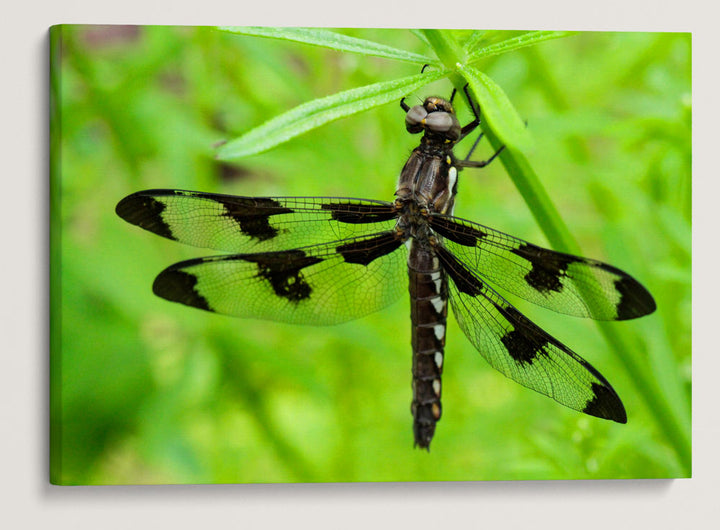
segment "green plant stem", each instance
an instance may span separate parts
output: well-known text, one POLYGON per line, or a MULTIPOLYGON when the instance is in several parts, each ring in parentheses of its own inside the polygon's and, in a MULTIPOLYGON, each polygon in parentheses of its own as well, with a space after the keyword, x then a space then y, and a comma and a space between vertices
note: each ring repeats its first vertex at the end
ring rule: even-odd
MULTIPOLYGON (((621 332, 606 322, 595 321, 599 329, 632 380, 666 438, 674 448, 679 460, 689 476, 691 471, 691 442, 687 428, 687 423, 668 401, 662 390, 652 376, 651 371, 645 369, 644 364, 621 332)), ((573 254, 581 254, 579 245, 571 234, 536 174, 524 154, 508 146, 499 157, 513 182, 553 248, 560 251, 573 254)), ((451 33, 445 30, 423 30, 423 33, 439 58, 447 68, 456 73, 449 76, 457 91, 462 91, 466 83, 470 84, 470 88, 474 93, 479 92, 457 72, 464 67, 465 55, 454 39, 451 33)), ((496 150, 502 146, 493 130, 485 122, 483 130, 490 143, 496 150)))
MULTIPOLYGON (((565 252, 578 253, 579 247, 571 235, 568 229, 534 171, 524 155, 511 149, 505 149, 499 157, 516 187, 523 197, 533 215, 553 247, 565 252)), ((462 51, 449 33, 442 30, 423 30, 426 36, 445 66, 452 71, 457 71, 464 58, 462 51)), ((490 143, 495 149, 499 149, 502 145, 492 129, 484 125, 483 130, 490 143)), ((457 73, 450 77, 454 86, 458 91, 462 91, 466 83, 465 79, 457 73)))
POLYGON ((435 53, 442 62, 450 71, 455 73, 449 75, 454 87, 461 90, 465 83, 464 79, 457 73, 457 64, 464 62, 466 56, 462 49, 449 32, 442 30, 421 30, 422 33, 433 48, 435 53))

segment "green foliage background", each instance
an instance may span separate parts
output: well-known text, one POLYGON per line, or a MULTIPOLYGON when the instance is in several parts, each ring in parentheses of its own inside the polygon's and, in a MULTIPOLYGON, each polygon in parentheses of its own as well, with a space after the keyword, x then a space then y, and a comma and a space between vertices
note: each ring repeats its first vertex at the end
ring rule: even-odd
MULTIPOLYGON (((410 332, 407 300, 363 319, 336 327, 302 327, 217 316, 154 298, 150 288, 155 274, 176 261, 213 253, 164 240, 122 222, 113 210, 124 195, 146 188, 177 188, 243 195, 316 195, 392 199, 397 174, 418 139, 405 133, 402 111, 396 101, 325 125, 263 153, 230 162, 215 159, 215 143, 235 137, 299 105, 330 94, 418 73, 420 65, 206 28, 63 26, 52 28, 52 151, 51 480, 63 484, 478 480, 680 477, 690 476, 691 272, 691 43, 690 34, 584 33, 485 58, 475 65, 501 87, 528 126, 533 146, 524 153, 586 256, 606 260, 638 277, 656 297, 658 312, 636 321, 609 324, 624 337, 621 349, 609 346, 595 324, 517 303, 526 314, 595 365, 611 382, 627 406, 629 424, 620 425, 579 414, 516 384, 491 369, 450 319, 443 390, 444 413, 429 454, 412 448, 410 404, 410 332)), ((455 214, 544 245, 548 244, 501 162, 481 171, 464 170, 455 214)), ((404 30, 340 30, 415 53, 433 55, 422 35, 404 30)), ((521 32, 449 32, 454 39, 491 45, 521 32)), ((453 85, 443 79, 413 92, 410 103, 434 94, 447 96, 453 85)), ((471 120, 467 108, 460 108, 462 122, 471 120)), ((492 153, 486 144, 476 158, 492 153)))

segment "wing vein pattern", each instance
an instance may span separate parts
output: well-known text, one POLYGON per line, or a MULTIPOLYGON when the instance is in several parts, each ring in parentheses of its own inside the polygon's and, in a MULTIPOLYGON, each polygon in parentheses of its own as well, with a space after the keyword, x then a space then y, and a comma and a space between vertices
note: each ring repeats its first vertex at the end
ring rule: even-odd
POLYGON ((438 255, 450 278, 450 304, 460 327, 473 345, 489 363, 494 368, 515 381, 549 397, 570 408, 592 415, 622 423, 626 423, 626 414, 621 401, 608 381, 589 363, 531 321, 473 272, 466 267, 444 248, 438 246, 438 255))
POLYGON ((601 320, 625 320, 648 314, 655 310, 655 302, 647 290, 636 280, 621 270, 602 262, 546 249, 496 230, 467 220, 434 214, 430 218, 430 226, 444 238, 444 243, 449 251, 487 282, 533 303, 564 314, 601 320))

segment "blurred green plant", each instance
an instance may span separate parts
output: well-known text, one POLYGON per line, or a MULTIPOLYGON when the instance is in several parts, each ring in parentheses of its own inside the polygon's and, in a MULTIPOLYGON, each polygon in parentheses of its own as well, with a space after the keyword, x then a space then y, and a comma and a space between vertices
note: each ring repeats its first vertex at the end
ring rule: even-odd
MULTIPOLYGON (((690 476, 689 309, 690 131, 689 36, 665 34, 579 34, 547 48, 534 45, 571 34, 564 32, 435 31, 396 32, 385 30, 345 30, 399 42, 400 48, 327 30, 255 28, 113 28, 61 26, 50 35, 56 51, 53 84, 62 156, 53 180, 62 183, 62 204, 54 208, 55 233, 62 231, 62 255, 53 258, 55 272, 61 263, 62 299, 63 328, 53 334, 53 386, 64 398, 53 406, 53 480, 60 483, 508 479, 690 476), (395 115, 356 116, 353 123, 325 132, 331 122, 388 103, 446 76, 461 91, 466 83, 483 110, 483 131, 493 147, 507 146, 499 158, 553 248, 593 256, 603 251, 581 252, 537 176, 549 173, 586 174, 583 181, 562 180, 561 209, 574 219, 574 233, 597 232, 597 222, 583 223, 589 203, 606 222, 600 245, 612 256, 626 255, 625 248, 642 248, 642 258, 628 256, 622 266, 647 282, 659 305, 658 316, 629 326, 610 324, 600 328, 626 371, 618 386, 626 403, 647 405, 644 412, 631 412, 626 434, 575 416, 558 416, 549 424, 542 404, 524 400, 527 412, 511 407, 515 390, 483 373, 481 385, 468 386, 469 374, 481 370, 472 348, 456 344, 458 372, 446 372, 446 408, 459 420, 483 406, 483 418, 468 416, 463 430, 445 419, 440 426, 448 444, 423 460, 409 449, 410 441, 394 433, 410 416, 395 416, 395 404, 408 399, 404 387, 381 376, 397 364, 386 356, 368 356, 368 335, 376 352, 408 349, 386 311, 327 335, 325 346, 312 334, 274 325, 238 328, 236 323, 168 308, 164 317, 129 293, 149 293, 152 270, 130 277, 125 271, 140 264, 170 264, 154 243, 133 240, 132 257, 127 250, 127 234, 110 215, 122 195, 146 187, 180 187, 213 191, 242 184, 242 195, 273 192, 328 195, 328 188, 371 198, 388 187, 386 152, 403 152, 395 115), (218 164, 207 154, 219 131, 240 122, 246 131, 217 150, 224 161, 244 157, 243 165, 218 164), (389 81, 364 83, 396 73, 383 60, 408 62, 416 73, 389 81), (302 133, 315 146, 337 145, 336 149, 298 150, 291 140, 302 133), (532 139, 521 117, 534 108, 532 123, 547 135, 532 139), (478 422, 507 427, 482 429, 482 440, 466 426, 478 422), (519 113, 506 92, 526 95, 519 113), (107 356, 98 356, 88 336, 103 342, 107 356), (292 352, 313 351, 313 361, 288 357, 292 352), (287 173, 314 177, 274 183, 287 173), (262 349, 290 354, 242 355, 262 349), (323 431, 305 439, 307 424, 323 431), (323 403, 333 412, 323 417, 316 404, 323 403), (506 428, 520 420, 524 427, 513 433, 506 428), (365 56, 362 67, 346 53, 365 56), (90 401, 93 415, 82 417, 90 401), (276 117, 254 128, 268 114, 276 117), (287 41, 319 47, 297 47, 287 41), (337 94, 317 98, 315 92, 337 94)), ((505 226, 518 224, 512 197, 487 177, 486 193, 473 199, 486 213, 498 212, 505 226), (497 212, 492 195, 500 192, 508 206, 497 212)), ((577 335, 593 345, 586 327, 577 335)), ((576 326, 563 324, 564 336, 576 326)))

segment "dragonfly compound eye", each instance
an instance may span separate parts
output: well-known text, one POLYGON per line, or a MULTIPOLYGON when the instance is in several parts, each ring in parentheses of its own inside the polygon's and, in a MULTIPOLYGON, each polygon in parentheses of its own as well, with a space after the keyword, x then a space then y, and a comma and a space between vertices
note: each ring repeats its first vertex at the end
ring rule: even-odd
POLYGON ((427 128, 434 132, 447 132, 452 128, 457 121, 451 114, 444 112, 434 112, 429 114, 425 120, 426 129, 427 128))
POLYGON ((460 137, 461 131, 461 127, 459 122, 454 114, 447 112, 438 111, 429 113, 427 117, 424 121, 424 128, 430 133, 440 135, 447 141, 457 141, 460 137))
POLYGON ((407 112, 405 121, 406 123, 406 129, 411 133, 418 133, 422 131, 424 127, 422 122, 428 115, 428 113, 423 106, 418 105, 414 106, 407 112))

